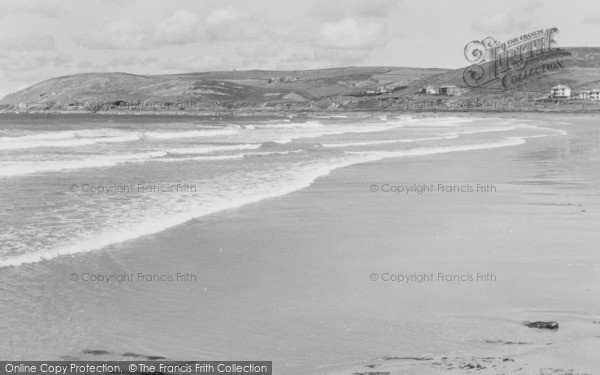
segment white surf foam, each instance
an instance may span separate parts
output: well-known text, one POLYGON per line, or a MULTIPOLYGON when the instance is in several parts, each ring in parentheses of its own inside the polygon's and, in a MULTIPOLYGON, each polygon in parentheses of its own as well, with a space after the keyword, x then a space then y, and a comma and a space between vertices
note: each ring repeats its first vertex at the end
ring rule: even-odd
POLYGON ((52 172, 69 170, 115 166, 120 163, 131 162, 144 162, 155 158, 159 158, 168 154, 163 151, 156 151, 154 152, 148 152, 131 154, 113 155, 98 156, 80 160, 35 161, 19 162, 6 163, 0 165, 0 176, 6 177, 48 172, 52 172))
POLYGON ((440 147, 422 148, 417 148, 408 150, 396 151, 345 151, 346 154, 355 155, 360 155, 378 160, 385 158, 395 157, 414 156, 431 155, 443 153, 467 151, 487 149, 515 146, 527 143, 523 138, 511 137, 513 138, 507 138, 502 141, 467 145, 460 145, 440 147))
POLYGON ((180 155, 193 154, 202 154, 216 152, 220 151, 243 150, 249 150, 261 148, 261 144, 241 144, 239 145, 211 146, 200 147, 192 148, 183 148, 169 149, 166 151, 170 154, 180 155))
POLYGON ((14 137, 0 137, 0 150, 9 150, 26 149, 48 147, 73 147, 91 145, 98 143, 112 143, 129 142, 139 140, 139 136, 135 133, 131 134, 126 132, 102 132, 80 131, 63 131, 59 132, 39 134, 14 137))
POLYGON ((195 207, 185 212, 175 214, 166 218, 156 218, 124 228, 111 229, 85 240, 47 250, 33 252, 7 258, 0 260, 0 267, 17 266, 28 263, 33 263, 51 259, 64 255, 88 252, 106 247, 112 244, 124 242, 165 230, 196 218, 231 209, 270 198, 287 194, 309 186, 318 178, 327 175, 333 170, 354 164, 377 160, 390 157, 398 157, 415 156, 515 146, 526 142, 521 138, 508 138, 498 142, 441 147, 424 148, 392 152, 344 152, 350 157, 334 160, 328 163, 318 163, 303 166, 299 169, 285 171, 276 181, 264 182, 260 181, 247 189, 242 189, 235 192, 235 197, 225 197, 203 207, 195 207))
POLYGON ((208 161, 221 160, 242 159, 244 156, 244 154, 234 154, 232 155, 225 155, 203 156, 188 157, 174 158, 160 158, 152 160, 150 161, 154 162, 172 162, 195 161, 208 161))
POLYGON ((378 124, 356 125, 332 125, 324 126, 320 129, 315 131, 302 131, 290 132, 290 134, 283 133, 284 136, 273 141, 274 143, 283 144, 288 144, 295 140, 316 138, 328 135, 338 135, 356 133, 369 133, 385 131, 404 126, 399 122, 388 122, 390 123, 378 124))
POLYGON ((309 121, 302 123, 292 123, 288 121, 272 124, 262 124, 254 126, 259 128, 257 129, 313 129, 324 128, 325 125, 317 121, 309 121))
POLYGON ((385 144, 407 143, 436 140, 453 139, 458 137, 457 133, 449 136, 439 137, 418 138, 412 139, 388 140, 372 141, 356 142, 338 143, 330 144, 326 143, 322 143, 322 146, 328 148, 358 147, 365 146, 385 144))
MULTIPOLYGON (((407 126, 416 127, 459 127, 472 122, 476 120, 474 119, 455 117, 431 118, 420 118, 419 119, 411 118, 406 120, 405 123, 407 126)), ((477 119, 480 120, 486 120, 484 119, 477 119)))
POLYGON ((279 151, 265 152, 259 152, 247 153, 243 155, 247 157, 255 156, 259 156, 278 155, 287 155, 293 152, 301 152, 305 150, 299 150, 291 151, 287 150, 289 151, 285 151, 277 152, 279 151))
POLYGON ((172 139, 185 138, 208 137, 237 134, 237 131, 233 129, 208 129, 204 130, 181 131, 177 132, 145 132, 143 136, 154 139, 172 139))
POLYGON ((483 133, 496 132, 500 132, 514 130, 518 128, 524 128, 524 126, 515 125, 513 126, 491 127, 485 128, 476 128, 470 129, 466 128, 455 133, 453 134, 476 134, 483 133))

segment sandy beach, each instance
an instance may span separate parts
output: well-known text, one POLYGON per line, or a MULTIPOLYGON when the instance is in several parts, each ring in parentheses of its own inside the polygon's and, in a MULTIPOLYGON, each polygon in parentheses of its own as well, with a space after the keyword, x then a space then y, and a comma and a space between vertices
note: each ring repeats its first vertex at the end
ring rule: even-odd
POLYGON ((3 348, 16 359, 42 355, 60 359, 128 359, 135 355, 178 360, 193 358, 234 358, 240 360, 272 360, 276 374, 417 374, 462 373, 472 370, 479 373, 594 374, 600 366, 597 354, 600 347, 600 258, 598 254, 600 213, 600 131, 597 116, 572 119, 547 118, 546 127, 565 130, 569 135, 532 138, 518 146, 387 159, 337 169, 302 190, 200 218, 165 231, 96 251, 2 270, 11 292, 18 293, 21 284, 37 285, 25 292, 41 302, 34 307, 26 305, 27 298, 14 299, 24 313, 3 315, 24 325, 45 325, 32 337, 22 336, 15 326, 3 348), (182 274, 175 282, 98 283, 69 280, 71 274, 182 274), (559 330, 539 330, 522 326, 523 321, 558 321, 559 330), (429 191, 392 192, 392 187, 429 186, 429 191))
POLYGON ((135 1, 93 0, 84 6, 74 0, 0 0, 0 375, 471 375, 600 375, 600 2, 519 0, 488 3, 390 0, 306 1, 135 1))
POLYGON ((594 119, 583 119, 559 127, 569 132, 569 136, 529 139, 526 145, 489 150, 451 153, 422 157, 387 159, 336 170, 307 189, 203 219, 139 243, 123 255, 122 264, 133 269, 140 267, 139 253, 149 260, 169 248, 174 257, 155 267, 181 268, 184 258, 187 270, 201 274, 201 281, 186 293, 176 286, 164 295, 183 294, 162 308, 184 320, 176 337, 191 329, 198 334, 196 342, 164 341, 158 333, 153 351, 172 358, 193 356, 273 358, 276 373, 374 373, 409 374, 465 372, 472 363, 482 373, 543 373, 593 373, 600 365, 596 355, 599 345, 600 259, 595 250, 600 238, 596 227, 600 221, 599 200, 597 193, 600 133, 594 119), (383 184, 435 184, 435 192, 402 194, 380 191, 383 184), (437 192, 437 184, 456 186, 494 184, 495 192, 437 192), (434 281, 400 283, 381 281, 382 275, 434 274, 434 281), (496 281, 438 281, 439 275, 494 274, 496 281), (557 320, 561 328, 556 332, 525 328, 520 322, 530 320, 557 320), (377 193, 370 190, 372 183, 381 187, 377 193), (380 280, 369 279, 376 272, 380 280), (186 312, 194 312, 191 322, 186 312))

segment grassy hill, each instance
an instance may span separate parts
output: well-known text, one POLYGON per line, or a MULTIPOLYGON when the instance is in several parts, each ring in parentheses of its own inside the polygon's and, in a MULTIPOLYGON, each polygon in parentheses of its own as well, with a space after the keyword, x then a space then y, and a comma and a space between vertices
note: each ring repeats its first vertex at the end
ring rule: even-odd
MULTIPOLYGON (((600 48, 578 47, 565 49, 570 55, 561 57, 563 68, 525 79, 507 89, 498 80, 477 88, 467 87, 463 80, 463 69, 376 67, 351 67, 327 69, 288 71, 229 71, 148 76, 123 73, 89 73, 53 78, 4 97, 0 102, 0 110, 21 111, 102 111, 106 110, 133 111, 192 111, 235 109, 284 110, 292 108, 299 109, 373 109, 372 101, 401 100, 434 100, 447 102, 477 99, 510 99, 516 108, 527 109, 545 109, 556 106, 557 102, 547 100, 547 94, 552 86, 561 83, 570 86, 574 91, 600 88, 600 48), (455 85, 462 88, 463 96, 417 95, 417 91, 422 87, 430 85, 436 89, 445 84, 455 85)), ((568 100, 559 103, 562 107, 579 106, 581 101, 568 100)), ((589 102, 586 107, 600 109, 600 103, 589 102)))
POLYGON ((117 108, 125 103, 155 103, 165 104, 172 110, 192 105, 200 109, 225 107, 229 108, 282 106, 298 103, 314 102, 323 98, 349 95, 383 85, 407 85, 414 81, 446 70, 432 69, 381 67, 349 67, 343 68, 297 71, 235 71, 146 76, 123 73, 89 73, 53 78, 4 97, 0 102, 5 108, 37 110, 91 110, 93 103, 100 103, 111 108, 117 108), (270 84, 271 78, 280 78, 280 82, 270 84), (286 77, 293 77, 289 81, 285 81, 286 77))

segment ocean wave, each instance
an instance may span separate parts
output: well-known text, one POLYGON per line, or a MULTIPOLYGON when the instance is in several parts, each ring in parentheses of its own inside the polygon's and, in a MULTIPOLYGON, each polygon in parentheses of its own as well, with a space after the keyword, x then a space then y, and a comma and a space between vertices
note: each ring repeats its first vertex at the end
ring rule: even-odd
POLYGON ((47 250, 39 251, 13 256, 0 260, 0 268, 38 262, 53 259, 60 256, 87 252, 103 248, 116 243, 120 243, 163 231, 194 219, 222 211, 237 208, 247 204, 258 202, 266 199, 287 194, 308 187, 318 178, 328 174, 335 169, 354 164, 350 161, 339 161, 332 164, 316 164, 304 166, 294 174, 286 174, 286 176, 294 176, 290 179, 283 179, 263 184, 256 184, 254 190, 244 194, 236 193, 235 199, 225 198, 203 207, 196 207, 186 212, 175 214, 167 218, 153 219, 140 223, 129 228, 115 228, 91 237, 85 240, 47 250))
POLYGON ((288 120, 284 122, 272 124, 261 124, 255 125, 255 128, 258 127, 258 129, 308 129, 323 128, 327 126, 317 121, 309 121, 302 123, 292 123, 288 120))
POLYGON ((210 146, 191 148, 183 148, 169 149, 166 151, 170 154, 180 155, 193 154, 201 154, 215 152, 220 151, 243 150, 249 150, 261 148, 261 144, 240 144, 238 145, 222 145, 210 146))
POLYGON ((390 130, 396 128, 402 127, 404 124, 397 122, 388 122, 390 123, 379 124, 357 125, 339 125, 323 126, 322 130, 312 131, 306 131, 294 132, 290 134, 283 133, 281 138, 275 140, 272 142, 279 144, 287 144, 296 140, 316 138, 324 136, 350 134, 355 133, 355 134, 379 132, 390 130))
POLYGON ((186 138, 207 137, 227 135, 237 134, 237 131, 233 129, 207 129, 205 130, 196 130, 173 132, 145 132, 144 137, 155 139, 171 139, 186 138))
POLYGON ((447 117, 443 118, 425 118, 415 119, 411 118, 404 122, 407 126, 420 127, 459 127, 464 125, 462 124, 472 123, 475 119, 462 118, 458 117, 447 117))
POLYGON ((242 159, 245 154, 234 154, 230 155, 225 155, 203 156, 188 157, 172 158, 159 158, 150 161, 154 162, 172 162, 195 161, 210 161, 223 160, 242 159))
POLYGON ((497 148, 507 147, 521 145, 526 143, 524 137, 510 137, 497 142, 482 143, 467 145, 462 145, 422 148, 417 148, 408 150, 396 151, 345 151, 345 154, 354 155, 358 155, 366 157, 373 161, 385 158, 411 156, 418 156, 431 155, 443 153, 457 152, 477 150, 497 148))
POLYGON ((465 130, 461 130, 453 134, 461 134, 459 135, 468 134, 476 134, 483 133, 496 132, 500 132, 514 130, 518 128, 524 128, 527 126, 516 125, 512 126, 495 127, 487 128, 477 128, 471 129, 465 128, 465 130))
POLYGON ((156 158, 162 157, 168 154, 163 151, 148 152, 129 154, 98 156, 81 160, 36 161, 16 162, 0 164, 0 176, 4 177, 25 175, 30 174, 80 169, 91 168, 108 167, 127 162, 144 162, 156 158))
POLYGON ((0 137, 0 150, 11 150, 26 149, 48 147, 73 147, 91 145, 98 143, 114 143, 129 142, 139 140, 139 135, 135 133, 121 132, 83 131, 62 131, 62 132, 38 134, 12 137, 0 137))
MULTIPOLYGON (((190 205, 189 201, 185 205, 187 211, 174 213, 169 216, 147 218, 142 222, 132 224, 128 227, 108 228, 102 232, 86 239, 63 245, 47 250, 42 250, 20 255, 12 256, 0 260, 0 267, 17 266, 28 263, 33 263, 51 259, 61 256, 87 252, 101 249, 113 244, 127 241, 162 231, 200 217, 278 196, 282 196, 309 186, 318 178, 327 175, 333 170, 355 164, 377 160, 390 157, 432 155, 442 153, 487 149, 514 146, 526 143, 523 138, 507 138, 498 142, 494 142, 465 145, 423 148, 391 152, 379 151, 353 152, 345 150, 344 156, 324 162, 315 162, 311 164, 296 165, 286 169, 285 173, 274 176, 270 173, 268 180, 262 180, 244 189, 234 191, 234 196, 225 196, 215 197, 215 201, 201 205, 190 205)), ((199 156, 195 158, 213 158, 219 156, 199 156)), ((230 157, 239 155, 220 155, 230 157)))
POLYGON ((388 140, 370 141, 358 142, 336 143, 333 144, 325 143, 320 144, 324 147, 329 148, 359 147, 364 146, 386 144, 407 143, 436 140, 453 139, 458 137, 457 133, 452 135, 437 137, 418 138, 410 139, 388 140))
POLYGON ((259 152, 247 153, 243 156, 249 157, 250 156, 259 156, 278 155, 287 155, 291 153, 295 153, 305 151, 303 150, 296 150, 292 151, 288 150, 289 151, 281 151, 263 152, 259 152))

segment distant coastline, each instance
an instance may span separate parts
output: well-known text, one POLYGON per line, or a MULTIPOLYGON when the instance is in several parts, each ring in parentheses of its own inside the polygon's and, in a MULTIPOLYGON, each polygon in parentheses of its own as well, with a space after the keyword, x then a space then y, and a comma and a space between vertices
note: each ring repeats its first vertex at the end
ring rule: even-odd
POLYGON ((0 109, 0 114, 23 115, 84 115, 153 116, 187 116, 196 117, 225 115, 238 116, 278 116, 301 115, 338 115, 342 114, 381 115, 426 115, 471 114, 516 114, 520 113, 535 114, 600 114, 600 105, 590 108, 584 108, 567 105, 553 108, 531 108, 523 107, 504 109, 480 109, 476 108, 466 109, 461 108, 435 109, 386 110, 382 109, 373 110, 367 109, 346 109, 328 110, 301 108, 286 110, 273 110, 253 108, 242 108, 234 110, 181 111, 159 110, 137 111, 116 110, 96 111, 70 110, 47 110, 15 109, 0 109))
POLYGON ((402 67, 354 67, 285 71, 240 70, 161 75, 138 75, 127 73, 85 73, 52 78, 5 96, 0 101, 0 113, 91 113, 191 115, 214 113, 246 112, 267 113, 296 113, 300 112, 337 113, 343 112, 434 113, 480 112, 485 113, 527 112, 556 113, 600 113, 600 48, 586 47, 564 48, 570 53, 562 60, 560 67, 545 74, 519 76, 516 83, 506 88, 498 78, 475 88, 466 81, 464 68, 454 69, 402 67), (558 93, 557 88, 567 89, 558 93))

